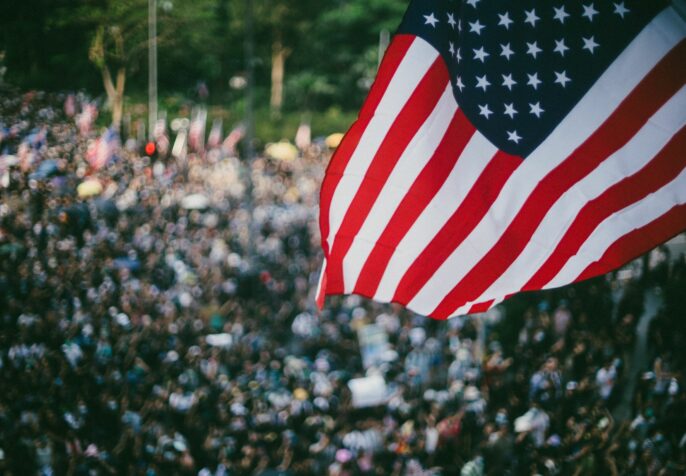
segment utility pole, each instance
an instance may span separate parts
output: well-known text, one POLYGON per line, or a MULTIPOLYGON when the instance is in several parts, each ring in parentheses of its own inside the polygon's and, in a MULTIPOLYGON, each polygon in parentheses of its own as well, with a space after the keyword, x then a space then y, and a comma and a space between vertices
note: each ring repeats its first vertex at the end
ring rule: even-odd
POLYGON ((246 184, 246 201, 249 218, 249 233, 246 254, 252 266, 254 259, 255 239, 256 235, 254 219, 253 187, 252 174, 252 167, 254 159, 254 112, 253 108, 254 94, 254 33, 252 0, 245 0, 245 32, 244 47, 246 76, 245 131, 245 152, 244 165, 246 184))
POLYGON ((246 160, 251 163, 254 157, 253 141, 254 135, 254 113, 253 109, 254 95, 254 34, 252 0, 245 0, 246 11, 245 22, 246 33, 244 47, 246 75, 246 105, 245 110, 246 130, 245 134, 246 144, 246 160))
POLYGON ((148 0, 148 7, 149 11, 148 20, 148 69, 149 77, 148 86, 149 102, 148 111, 149 115, 148 132, 148 138, 152 141, 157 120, 158 110, 157 83, 157 0, 148 0))

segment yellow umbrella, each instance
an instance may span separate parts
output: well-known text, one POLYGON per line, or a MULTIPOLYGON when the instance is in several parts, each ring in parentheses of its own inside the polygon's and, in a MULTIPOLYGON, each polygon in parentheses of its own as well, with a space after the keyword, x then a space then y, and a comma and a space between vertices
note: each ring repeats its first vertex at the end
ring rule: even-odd
POLYGON ((345 134, 339 133, 334 133, 330 135, 325 139, 325 143, 330 149, 334 149, 338 147, 344 135, 345 134))
POLYGON ((289 161, 294 161, 298 155, 298 151, 296 147, 292 144, 287 141, 283 141, 271 144, 266 147, 265 151, 267 155, 273 158, 278 160, 289 161))
POLYGON ((307 399, 309 395, 308 396, 308 392, 305 389, 301 388, 296 388, 293 393, 293 395, 295 399, 303 401, 307 399))
POLYGON ((77 187, 77 193, 80 198, 84 198, 93 196, 98 195, 103 192, 103 187, 99 180, 95 179, 88 179, 80 183, 77 187))

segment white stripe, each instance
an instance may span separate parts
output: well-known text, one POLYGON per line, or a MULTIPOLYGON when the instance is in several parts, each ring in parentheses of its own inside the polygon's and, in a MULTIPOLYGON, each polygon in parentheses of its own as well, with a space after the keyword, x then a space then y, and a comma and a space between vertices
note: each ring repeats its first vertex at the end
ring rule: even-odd
POLYGON ((438 56, 438 52, 428 43, 420 38, 416 38, 399 65, 382 98, 373 117, 364 132, 357 147, 351 157, 333 195, 329 211, 330 229, 328 239, 329 249, 333 249, 333 242, 335 236, 372 160, 396 118, 424 76, 438 56))
POLYGON ((352 244, 343 262, 345 293, 351 293, 358 277, 367 258, 396 209, 405 196, 407 192, 430 159, 443 138, 457 108, 451 84, 449 82, 444 92, 433 111, 417 132, 399 159, 395 167, 389 176, 363 225, 352 244))
POLYGON ((324 257, 321 270, 319 275, 315 296, 315 300, 318 300, 322 292, 326 292, 326 290, 322 288, 327 266, 327 261, 324 257))
POLYGON ((670 101, 666 103, 626 145, 608 158, 590 174, 576 184, 561 196, 559 200, 550 209, 524 250, 507 270, 478 298, 473 302, 481 302, 500 297, 522 288, 553 252, 576 217, 587 202, 599 196, 615 183, 637 172, 652 160, 655 156, 686 123, 686 87, 683 87, 670 101))
POLYGON ((468 303, 468 304, 461 306, 452 313, 450 317, 455 317, 459 316, 466 315, 471 307, 472 307, 472 303, 468 303))
MULTIPOLYGON (((468 303, 468 304, 462 306, 457 309, 452 313, 450 317, 455 317, 465 315, 467 315, 469 311, 473 304, 472 303, 468 303)), ((495 306, 495 302, 493 305, 488 308, 495 306)))
POLYGON ((400 280, 405 272, 412 263, 429 244, 436 234, 454 213, 471 189, 484 168, 484 157, 493 157, 497 152, 497 148, 482 135, 476 131, 470 140, 449 175, 446 181, 436 195, 400 242, 388 264, 381 281, 374 299, 385 303, 391 300, 400 280))
POLYGON ((612 244, 623 236, 650 223, 666 213, 676 205, 686 203, 686 168, 674 180, 645 199, 630 206, 610 216, 597 227, 575 256, 570 259, 554 279, 544 287, 545 289, 557 287, 575 281, 588 265, 598 260, 612 244))
POLYGON ((542 179, 594 133, 618 106, 622 101, 683 36, 683 23, 676 19, 672 9, 667 9, 653 19, 609 67, 581 100, 549 136, 524 162, 514 173, 487 214, 468 237, 448 258, 408 305, 424 314, 431 313, 440 302, 495 244, 507 228, 531 193, 542 179))

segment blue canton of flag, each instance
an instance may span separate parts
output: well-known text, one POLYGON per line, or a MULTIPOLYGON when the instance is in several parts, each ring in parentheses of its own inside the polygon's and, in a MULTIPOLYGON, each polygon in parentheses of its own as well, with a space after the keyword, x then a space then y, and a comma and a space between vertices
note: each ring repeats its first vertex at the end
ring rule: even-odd
POLYGON ((595 82, 605 69, 668 2, 659 0, 591 1, 534 1, 504 2, 500 0, 431 0, 411 3, 398 32, 412 34, 423 38, 439 51, 449 69, 456 98, 466 115, 485 136, 502 150, 525 157, 542 142, 595 82))

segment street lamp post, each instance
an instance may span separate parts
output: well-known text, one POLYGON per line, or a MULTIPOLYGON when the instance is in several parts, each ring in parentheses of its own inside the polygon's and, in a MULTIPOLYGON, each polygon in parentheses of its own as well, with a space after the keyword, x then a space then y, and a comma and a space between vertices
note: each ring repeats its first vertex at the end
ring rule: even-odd
POLYGON ((245 0, 246 13, 245 20, 246 35, 244 46, 246 74, 246 99, 245 113, 246 129, 245 133, 246 147, 246 159, 251 164, 254 154, 253 144, 254 128, 254 113, 253 109, 254 93, 254 42, 253 21, 252 0, 245 0))
POLYGON ((247 202, 247 207, 249 215, 249 233, 247 247, 247 256, 253 266, 254 256, 256 232, 255 228, 254 215, 252 168, 254 157, 254 103, 254 34, 252 0, 245 0, 245 32, 244 47, 246 74, 245 119, 245 160, 244 166, 247 171, 246 176, 247 188, 246 192, 247 202))
POLYGON ((148 0, 148 39, 149 43, 148 54, 148 82, 149 104, 148 111, 149 115, 148 138, 152 141, 154 133, 154 129, 157 121, 158 109, 157 84, 157 0, 148 0))

